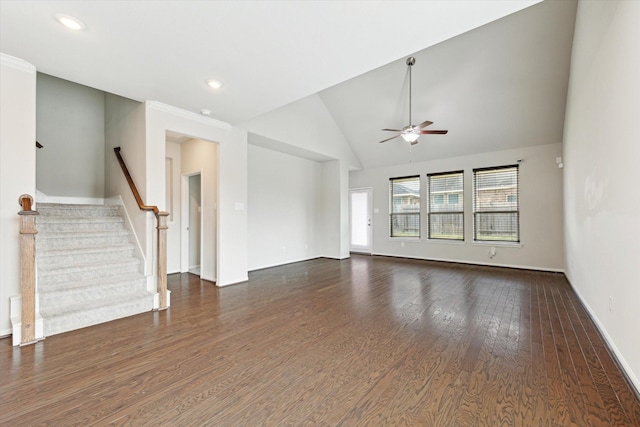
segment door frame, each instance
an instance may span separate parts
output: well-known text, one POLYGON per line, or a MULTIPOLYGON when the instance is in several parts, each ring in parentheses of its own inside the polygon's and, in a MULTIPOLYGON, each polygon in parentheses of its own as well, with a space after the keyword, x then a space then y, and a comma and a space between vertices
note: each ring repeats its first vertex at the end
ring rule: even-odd
POLYGON ((349 244, 350 252, 362 253, 369 254, 373 253, 373 204, 372 200, 373 194, 373 187, 362 187, 360 188, 349 188, 349 244), (364 247, 358 246, 354 247, 351 242, 352 238, 352 193, 361 193, 365 191, 368 195, 368 237, 369 247, 364 247))

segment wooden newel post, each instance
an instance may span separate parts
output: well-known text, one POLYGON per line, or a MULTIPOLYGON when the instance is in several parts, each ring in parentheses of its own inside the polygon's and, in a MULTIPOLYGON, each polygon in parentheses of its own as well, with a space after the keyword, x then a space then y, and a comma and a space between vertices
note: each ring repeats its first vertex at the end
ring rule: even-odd
POLYGON ((36 342, 35 331, 36 295, 35 282, 36 275, 35 266, 35 235, 37 234, 36 223, 36 217, 39 212, 31 210, 33 202, 32 196, 25 194, 19 197, 19 202, 22 207, 22 211, 18 212, 21 218, 20 231, 20 251, 21 281, 21 345, 26 345, 36 342))
POLYGON ((159 302, 159 310, 164 310, 168 308, 167 301, 167 228, 168 230, 167 222, 168 212, 161 212, 156 213, 158 225, 157 228, 157 244, 158 242, 157 253, 158 257, 157 264, 158 284, 159 302))

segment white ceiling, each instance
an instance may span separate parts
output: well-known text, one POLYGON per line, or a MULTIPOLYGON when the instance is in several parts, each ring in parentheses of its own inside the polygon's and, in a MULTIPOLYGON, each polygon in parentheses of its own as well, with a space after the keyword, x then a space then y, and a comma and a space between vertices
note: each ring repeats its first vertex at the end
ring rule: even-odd
POLYGON ((398 140, 382 145, 376 143, 386 135, 378 129, 406 125, 406 57, 412 54, 418 59, 414 71, 414 121, 433 120, 433 128, 449 128, 449 135, 424 138, 413 148, 414 154, 434 158, 539 143, 560 142, 576 2, 501 1, 154 1, 0 1, 0 51, 35 64, 38 71, 132 99, 158 101, 191 111, 210 110, 213 117, 236 125, 318 92, 364 167, 405 162, 398 149, 398 140), (62 28, 53 17, 58 12, 78 17, 88 26, 85 32, 75 33, 62 28), (223 89, 215 92, 205 85, 208 77, 224 81, 223 89))
POLYGON ((399 137, 382 144, 377 143, 395 134, 380 130, 386 128, 400 129, 408 123, 408 68, 403 58, 320 92, 321 97, 364 168, 453 157, 471 154, 562 142, 574 25, 577 2, 548 0, 414 54, 412 125, 428 120, 435 123, 426 129, 447 129, 448 135, 422 135, 417 145, 411 147, 399 137))

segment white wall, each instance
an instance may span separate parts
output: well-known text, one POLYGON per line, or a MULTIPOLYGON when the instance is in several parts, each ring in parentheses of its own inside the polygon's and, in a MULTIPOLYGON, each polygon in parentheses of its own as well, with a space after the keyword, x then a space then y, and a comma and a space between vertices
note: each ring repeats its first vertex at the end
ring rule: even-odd
POLYGON ((114 147, 121 147, 121 152, 131 176, 145 204, 152 205, 147 199, 146 185, 147 179, 146 173, 147 167, 145 141, 145 111, 144 104, 111 94, 105 94, 105 198, 107 203, 118 203, 120 196, 131 221, 132 227, 140 246, 143 258, 142 271, 147 276, 155 276, 153 264, 153 235, 155 220, 153 212, 140 210, 114 152, 114 147))
POLYGON ((49 196, 60 196, 94 198, 102 199, 104 195, 105 159, 105 131, 104 127, 105 115, 105 96, 104 92, 44 74, 37 73, 37 117, 36 138, 45 147, 36 151, 36 181, 37 189, 49 196))
POLYGON ((216 285, 223 286, 248 280, 247 269, 247 219, 246 215, 247 195, 247 133, 228 124, 156 102, 146 102, 146 142, 148 165, 146 187, 147 203, 157 205, 161 210, 165 208, 165 165, 166 131, 169 130, 218 144, 218 240, 216 285))
POLYGON ((638 266, 640 259, 640 192, 637 187, 640 182, 640 126, 640 28, 640 2, 612 1, 580 2, 577 14, 569 92, 565 123, 564 160, 565 198, 565 228, 567 247, 566 273, 571 283, 596 321, 638 390, 640 390, 640 342, 638 330, 640 323, 640 284, 638 266))
MULTIPOLYGON (((201 206, 202 211, 201 215, 202 219, 201 225, 202 229, 202 260, 200 278, 212 281, 217 281, 217 258, 218 214, 217 204, 218 196, 218 144, 200 139, 192 139, 181 144, 181 175, 192 175, 199 172, 201 176, 200 182, 202 191, 201 206)), ((183 216, 182 229, 184 232, 189 222, 189 213, 187 209, 183 216)), ((187 268, 200 263, 190 259, 187 268)), ((183 247, 186 256, 190 251, 190 247, 183 247)), ((188 199, 190 194, 183 195, 188 199)), ((183 187, 182 191, 186 191, 183 187)))
POLYGON ((349 185, 348 170, 361 168, 361 164, 318 94, 314 94, 253 119, 240 125, 252 133, 267 138, 255 139, 263 147, 324 162, 323 167, 322 209, 328 216, 324 216, 322 233, 323 238, 322 249, 322 256, 341 259, 349 256, 348 193, 349 185))
POLYGON ((167 241, 167 270, 168 274, 180 272, 181 262, 180 258, 181 254, 181 171, 181 145, 174 142, 166 142, 166 157, 172 160, 172 171, 165 171, 170 175, 171 189, 168 193, 168 197, 172 197, 172 202, 167 201, 166 210, 171 213, 168 220, 167 241))
POLYGON ((35 197, 36 181, 35 146, 36 132, 36 71, 34 66, 19 59, 0 53, 0 228, 0 337, 11 333, 9 306, 9 298, 20 293, 19 228, 19 218, 17 214, 21 209, 18 203, 19 195, 29 194, 35 197))
POLYGON ((321 253, 322 221, 321 210, 322 164, 314 161, 301 158, 260 147, 248 145, 248 214, 249 270, 262 268, 319 257, 321 253))
POLYGON ((560 271, 564 270, 564 254, 562 208, 562 171, 557 167, 555 158, 561 155, 562 145, 558 143, 522 149, 504 151, 389 167, 350 172, 350 188, 373 187, 372 199, 374 211, 372 223, 373 231, 373 252, 377 254, 459 262, 560 271), (426 238, 426 208, 423 202, 421 214, 421 240, 389 239, 389 178, 420 174, 424 200, 426 200, 426 173, 464 170, 465 242, 446 243, 442 241, 431 241, 426 238), (474 168, 514 164, 522 158, 520 165, 521 237, 521 246, 473 243, 472 208, 472 177, 474 168), (488 254, 491 247, 497 247, 495 258, 489 258, 488 254))

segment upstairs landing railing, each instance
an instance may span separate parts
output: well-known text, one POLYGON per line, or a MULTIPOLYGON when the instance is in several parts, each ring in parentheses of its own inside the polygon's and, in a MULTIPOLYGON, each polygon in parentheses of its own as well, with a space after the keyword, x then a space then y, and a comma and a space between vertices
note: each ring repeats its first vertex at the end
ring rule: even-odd
POLYGON ((120 147, 115 147, 114 151, 119 163, 140 210, 147 211, 151 211, 155 214, 157 221, 157 273, 158 277, 157 286, 157 291, 159 295, 159 310, 167 309, 167 227, 167 222, 168 212, 160 211, 157 206, 153 206, 145 205, 130 174, 122 156, 120 147))

